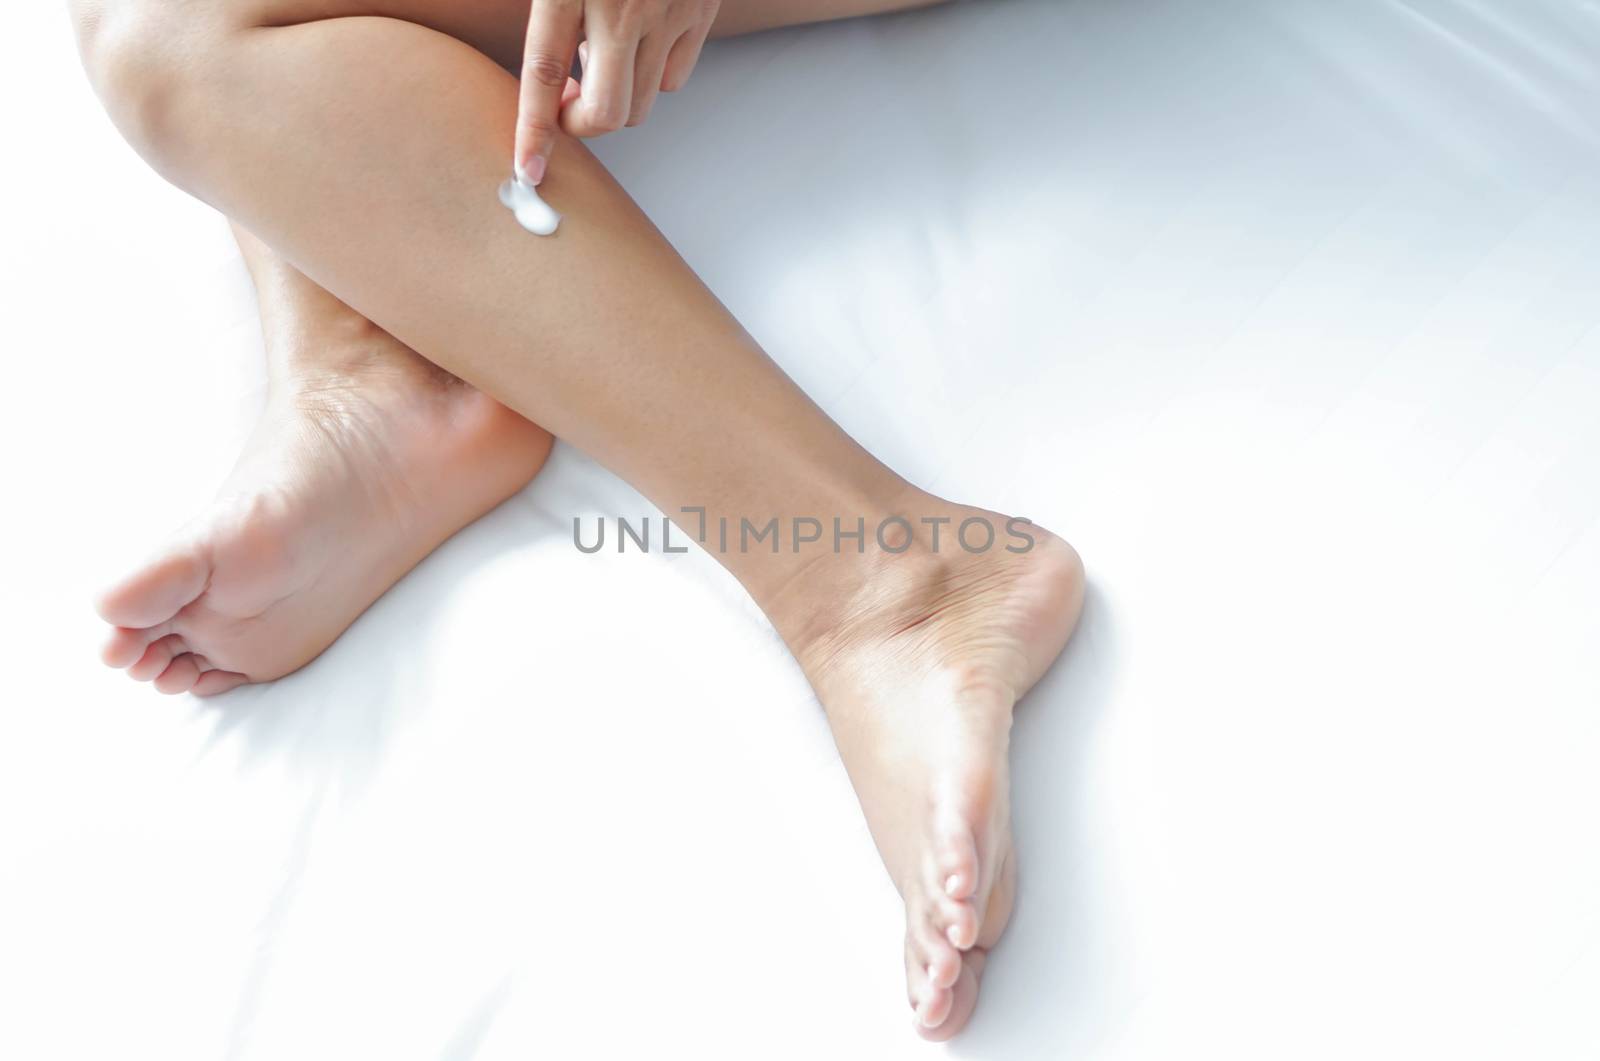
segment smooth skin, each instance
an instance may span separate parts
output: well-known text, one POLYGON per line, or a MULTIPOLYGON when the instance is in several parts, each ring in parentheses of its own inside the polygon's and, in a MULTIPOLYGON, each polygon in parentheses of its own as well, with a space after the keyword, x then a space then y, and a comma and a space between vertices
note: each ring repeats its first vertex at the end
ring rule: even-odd
MULTIPOLYGON (((526 37, 526 3, 425 0, 78 0, 73 4, 86 68, 121 131, 164 176, 237 220, 261 292, 275 387, 267 416, 216 503, 101 599, 100 610, 114 629, 106 658, 169 691, 209 692, 284 675, 314 658, 373 600, 440 541, 527 482, 559 435, 627 480, 671 516, 697 505, 711 522, 803 515, 850 524, 903 517, 908 534, 858 551, 815 548, 716 552, 789 644, 819 696, 884 862, 905 901, 907 996, 921 1035, 948 1039, 971 1017, 984 964, 1011 912, 1017 866, 1009 831, 1008 745, 1013 707, 1065 647, 1082 604, 1082 567, 1069 545, 1038 527, 1031 550, 957 549, 951 530, 969 519, 1004 529, 1006 516, 938 498, 904 481, 849 438, 764 355, 579 141, 559 132, 541 192, 567 219, 554 237, 530 237, 495 200, 516 136, 520 85, 511 73, 526 37)), ((726 2, 717 28, 729 31, 908 4, 767 4, 726 2)))

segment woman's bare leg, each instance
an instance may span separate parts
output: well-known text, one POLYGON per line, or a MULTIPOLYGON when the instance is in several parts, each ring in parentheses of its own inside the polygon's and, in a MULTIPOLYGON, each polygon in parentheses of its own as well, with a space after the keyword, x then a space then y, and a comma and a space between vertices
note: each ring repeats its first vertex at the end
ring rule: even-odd
MULTIPOLYGON (((986 952, 1008 919, 1016 870, 1009 837, 1007 747, 1012 707, 1062 650, 1082 601, 1081 566, 1065 542, 1034 528, 1032 547, 1012 552, 1003 516, 945 501, 910 486, 848 438, 765 357, 581 145, 562 142, 542 189, 568 220, 555 238, 533 238, 515 226, 493 195, 509 164, 516 81, 474 48, 425 26, 328 0, 228 5, 128 0, 84 25, 88 64, 122 129, 167 177, 249 225, 299 269, 423 355, 597 457, 673 515, 697 506, 712 528, 778 520, 776 542, 714 552, 750 592, 798 657, 821 699, 884 860, 906 902, 908 994, 925 1035, 947 1038, 968 1019, 986 952), (866 533, 839 549, 798 540, 795 516, 866 533), (993 543, 970 553, 957 546, 962 525, 993 528, 993 543)), ((183 635, 185 609, 165 620, 183 635)))
POLYGON ((523 486, 541 467, 553 441, 548 433, 429 363, 293 269, 244 230, 235 232, 257 290, 267 355, 269 391, 263 416, 217 498, 149 560, 101 596, 100 612, 114 628, 103 652, 105 660, 165 692, 209 695, 297 668, 322 651, 377 597, 446 538, 523 486))
POLYGON ((937 4, 946 0, 723 0, 711 36, 724 37, 794 25, 889 13, 937 4))
MULTIPOLYGON (((356 394, 367 409, 435 408, 444 400, 458 410, 484 404, 468 386, 423 359, 315 284, 253 235, 235 224, 235 234, 257 291, 274 401, 236 471, 209 510, 186 525, 168 544, 102 594, 100 611, 114 627, 103 653, 105 660, 168 693, 215 694, 248 680, 247 675, 268 675, 295 668, 319 653, 395 578, 448 536, 537 472, 550 450, 550 435, 492 406, 474 425, 483 442, 505 445, 504 460, 492 462, 494 474, 479 476, 454 508, 434 507, 443 520, 418 529, 359 587, 338 583, 339 607, 316 607, 317 623, 279 609, 262 610, 260 593, 228 594, 239 581, 265 585, 276 602, 280 584, 297 581, 283 557, 304 552, 283 546, 350 522, 352 505, 331 502, 364 495, 336 489, 354 471, 372 479, 379 473, 354 451, 334 452, 342 440, 336 431, 303 431, 306 392, 356 394), (279 453, 295 470, 293 491, 302 496, 271 528, 237 517, 262 490, 284 491, 283 475, 261 476, 263 452, 279 453), (214 647, 225 635, 233 650, 224 654, 240 671, 220 669, 162 622, 134 627, 154 615, 171 615, 173 599, 185 600, 192 639, 214 647), (208 628, 193 629, 207 608, 212 609, 208 628), (292 641, 279 631, 293 627, 292 641)), ((897 9, 929 0, 839 0, 833 3, 790 0, 732 0, 723 6, 714 34, 724 36, 796 23, 897 9)), ((501 64, 513 63, 527 0, 483 4, 450 26, 494 53, 501 64)), ((388 432, 432 430, 414 414, 385 417, 388 432)), ((432 461, 400 467, 386 461, 381 473, 392 479, 407 473, 427 477, 432 461)), ((345 538, 349 552, 370 551, 366 534, 345 538)), ((379 518, 372 506, 361 506, 365 516, 379 518)), ((329 411, 320 404, 315 415, 326 420, 329 411)), ((345 401, 340 416, 352 415, 345 401)))

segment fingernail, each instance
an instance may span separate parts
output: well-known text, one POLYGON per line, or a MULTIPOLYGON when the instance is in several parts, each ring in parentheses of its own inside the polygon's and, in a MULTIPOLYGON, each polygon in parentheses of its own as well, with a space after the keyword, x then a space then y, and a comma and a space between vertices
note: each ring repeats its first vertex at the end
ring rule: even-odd
POLYGON ((947 893, 953 896, 957 894, 961 879, 958 875, 950 875, 945 883, 947 893))
POLYGON ((542 181, 546 170, 546 159, 541 156, 535 155, 524 165, 520 164, 515 167, 517 179, 525 185, 536 186, 542 181))
POLYGON ((959 948, 961 947, 960 939, 957 926, 952 925, 947 928, 946 935, 951 944, 959 948))

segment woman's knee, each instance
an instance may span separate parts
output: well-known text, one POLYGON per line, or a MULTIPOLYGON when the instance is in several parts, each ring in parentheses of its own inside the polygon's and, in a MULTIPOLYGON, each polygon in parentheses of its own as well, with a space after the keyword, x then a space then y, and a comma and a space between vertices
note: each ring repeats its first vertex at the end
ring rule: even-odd
POLYGON ((115 124, 135 148, 154 163, 168 155, 185 130, 181 115, 191 101, 206 91, 204 83, 212 68, 210 44, 223 27, 205 10, 213 5, 169 0, 69 0, 80 56, 93 87, 115 124))

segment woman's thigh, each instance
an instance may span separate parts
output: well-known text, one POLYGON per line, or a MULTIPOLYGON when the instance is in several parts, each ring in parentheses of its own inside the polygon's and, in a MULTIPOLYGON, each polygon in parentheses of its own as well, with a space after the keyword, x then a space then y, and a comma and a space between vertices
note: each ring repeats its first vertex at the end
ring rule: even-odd
MULTIPOLYGON (((230 14, 244 23, 259 25, 295 24, 333 17, 362 16, 394 17, 431 28, 466 42, 506 67, 519 67, 531 0, 246 0, 234 0, 230 14)), ((784 26, 890 12, 937 3, 943 0, 722 0, 712 36, 729 36, 784 26)))
POLYGON ((946 0, 723 0, 713 30, 712 36, 728 36, 791 25, 884 13, 941 3, 946 0))

